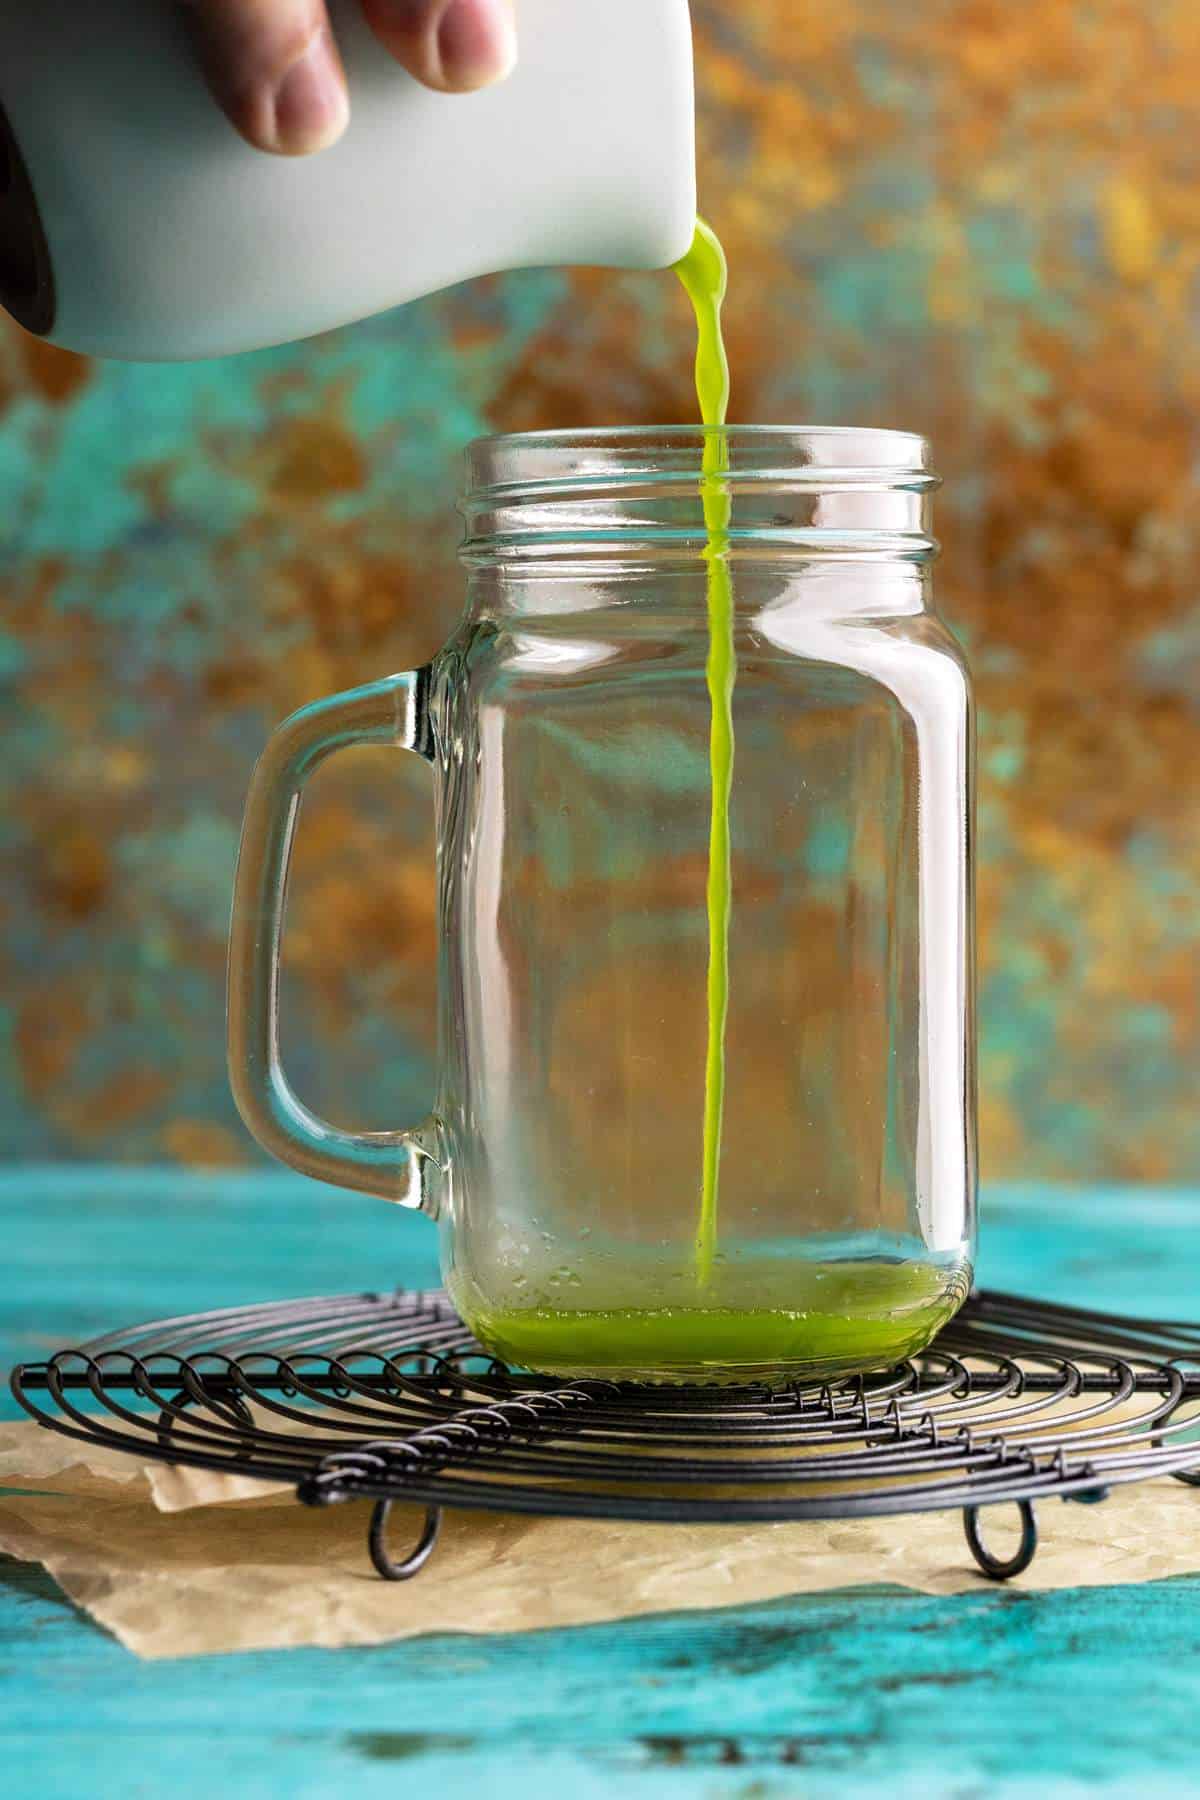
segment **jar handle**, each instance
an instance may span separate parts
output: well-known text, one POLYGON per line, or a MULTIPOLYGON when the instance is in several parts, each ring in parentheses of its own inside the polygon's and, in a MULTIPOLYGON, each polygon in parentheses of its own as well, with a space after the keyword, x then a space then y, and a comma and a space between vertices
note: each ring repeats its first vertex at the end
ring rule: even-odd
POLYGON ((433 760, 432 730, 428 712, 429 668, 390 677, 316 702, 291 715, 272 735, 254 771, 247 799, 235 883, 229 943, 227 1003, 227 1046, 231 1088, 241 1116, 254 1137, 273 1155, 310 1176, 378 1195, 436 1216, 439 1173, 444 1163, 441 1123, 432 1115, 413 1130, 357 1134, 340 1130, 308 1109, 290 1087, 279 1054, 279 964, 291 850, 304 787, 316 768, 340 748, 369 744, 392 744, 433 760))

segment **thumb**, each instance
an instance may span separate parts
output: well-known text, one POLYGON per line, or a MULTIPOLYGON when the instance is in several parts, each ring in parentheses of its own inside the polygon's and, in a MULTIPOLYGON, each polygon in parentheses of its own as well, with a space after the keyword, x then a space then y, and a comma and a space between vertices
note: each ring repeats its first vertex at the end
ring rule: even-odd
POLYGON ((464 92, 490 85, 508 74, 516 62, 517 46, 513 0, 363 0, 365 14, 374 32, 386 49, 424 84, 447 92, 464 92))

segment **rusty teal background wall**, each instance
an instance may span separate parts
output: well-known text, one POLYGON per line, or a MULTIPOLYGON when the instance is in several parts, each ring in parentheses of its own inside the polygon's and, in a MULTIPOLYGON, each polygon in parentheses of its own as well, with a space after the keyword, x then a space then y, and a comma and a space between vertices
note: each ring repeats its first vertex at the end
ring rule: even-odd
MULTIPOLYGON (((697 0, 702 198, 732 252, 731 342, 739 419, 894 424, 930 433, 948 482, 941 506, 943 602, 973 654, 980 685, 983 1161, 987 1176, 1200 1180, 1200 916, 1200 361, 1200 17, 1190 0, 1043 0, 1035 9, 991 0, 845 0, 836 6, 697 0)), ((254 1156, 227 1099, 222 1052, 223 937, 241 798, 254 753, 281 714, 325 691, 425 658, 458 611, 453 504, 460 447, 480 430, 692 417, 685 305, 668 277, 549 272, 494 279, 299 347, 193 368, 94 367, 7 330, 0 343, 4 744, 0 770, 3 889, 0 1113, 5 1154, 222 1163, 254 1156)), ((286 1013, 296 1084, 347 1123, 386 1125, 423 1111, 431 1089, 433 899, 423 770, 364 753, 323 775, 307 816, 295 882, 286 1013)))

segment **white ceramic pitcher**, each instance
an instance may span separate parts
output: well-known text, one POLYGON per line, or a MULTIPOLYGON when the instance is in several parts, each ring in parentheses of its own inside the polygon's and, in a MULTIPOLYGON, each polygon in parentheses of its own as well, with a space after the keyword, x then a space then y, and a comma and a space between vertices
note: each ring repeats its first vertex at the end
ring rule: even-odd
POLYGON ((351 89, 353 117, 341 142, 315 156, 290 160, 256 152, 240 140, 210 98, 187 41, 183 9, 164 0, 0 0, 0 300, 25 327, 71 349, 119 359, 176 360, 230 353, 305 337, 487 272, 541 265, 667 266, 687 250, 695 218, 693 59, 687 0, 517 0, 522 59, 508 81, 470 96, 431 93, 401 69, 376 42, 354 0, 333 0, 331 10, 351 89))

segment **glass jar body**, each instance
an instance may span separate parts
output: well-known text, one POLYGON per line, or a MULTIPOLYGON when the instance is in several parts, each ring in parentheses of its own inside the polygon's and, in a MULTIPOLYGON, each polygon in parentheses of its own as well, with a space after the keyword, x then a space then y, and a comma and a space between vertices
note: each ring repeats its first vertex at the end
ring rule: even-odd
POLYGON ((961 1303, 970 1285, 975 1215, 970 688, 961 652, 930 606, 928 569, 913 561, 787 555, 750 540, 731 552, 736 666, 725 1097, 712 1266, 698 1254, 708 1012, 710 775, 705 562, 607 553, 600 567, 489 562, 473 571, 466 621, 435 667, 431 707, 440 773, 442 1087, 438 1108, 448 1152, 441 1208, 445 1276, 454 1301, 483 1344, 506 1360, 563 1376, 736 1380, 824 1376, 891 1363, 918 1350, 961 1303))
POLYGON ((890 1364, 922 1348, 967 1295, 975 1225, 971 696, 963 655, 932 608, 927 446, 903 432, 752 427, 722 430, 716 446, 697 428, 522 435, 474 445, 466 500, 468 600, 460 630, 432 663, 311 704, 272 734, 249 787, 231 923, 228 992, 229 1076, 241 1115, 264 1147, 306 1173, 418 1208, 440 1221, 446 1284, 483 1346, 512 1363, 559 1376, 712 1381, 816 1379, 890 1364), (350 1132, 311 1112, 289 1083, 279 1047, 279 976, 290 849, 303 793, 313 773, 335 751, 365 743, 403 748, 432 763, 438 819, 440 1070, 436 1107, 412 1129, 350 1132), (709 541, 702 500, 720 482, 722 530, 709 541))

